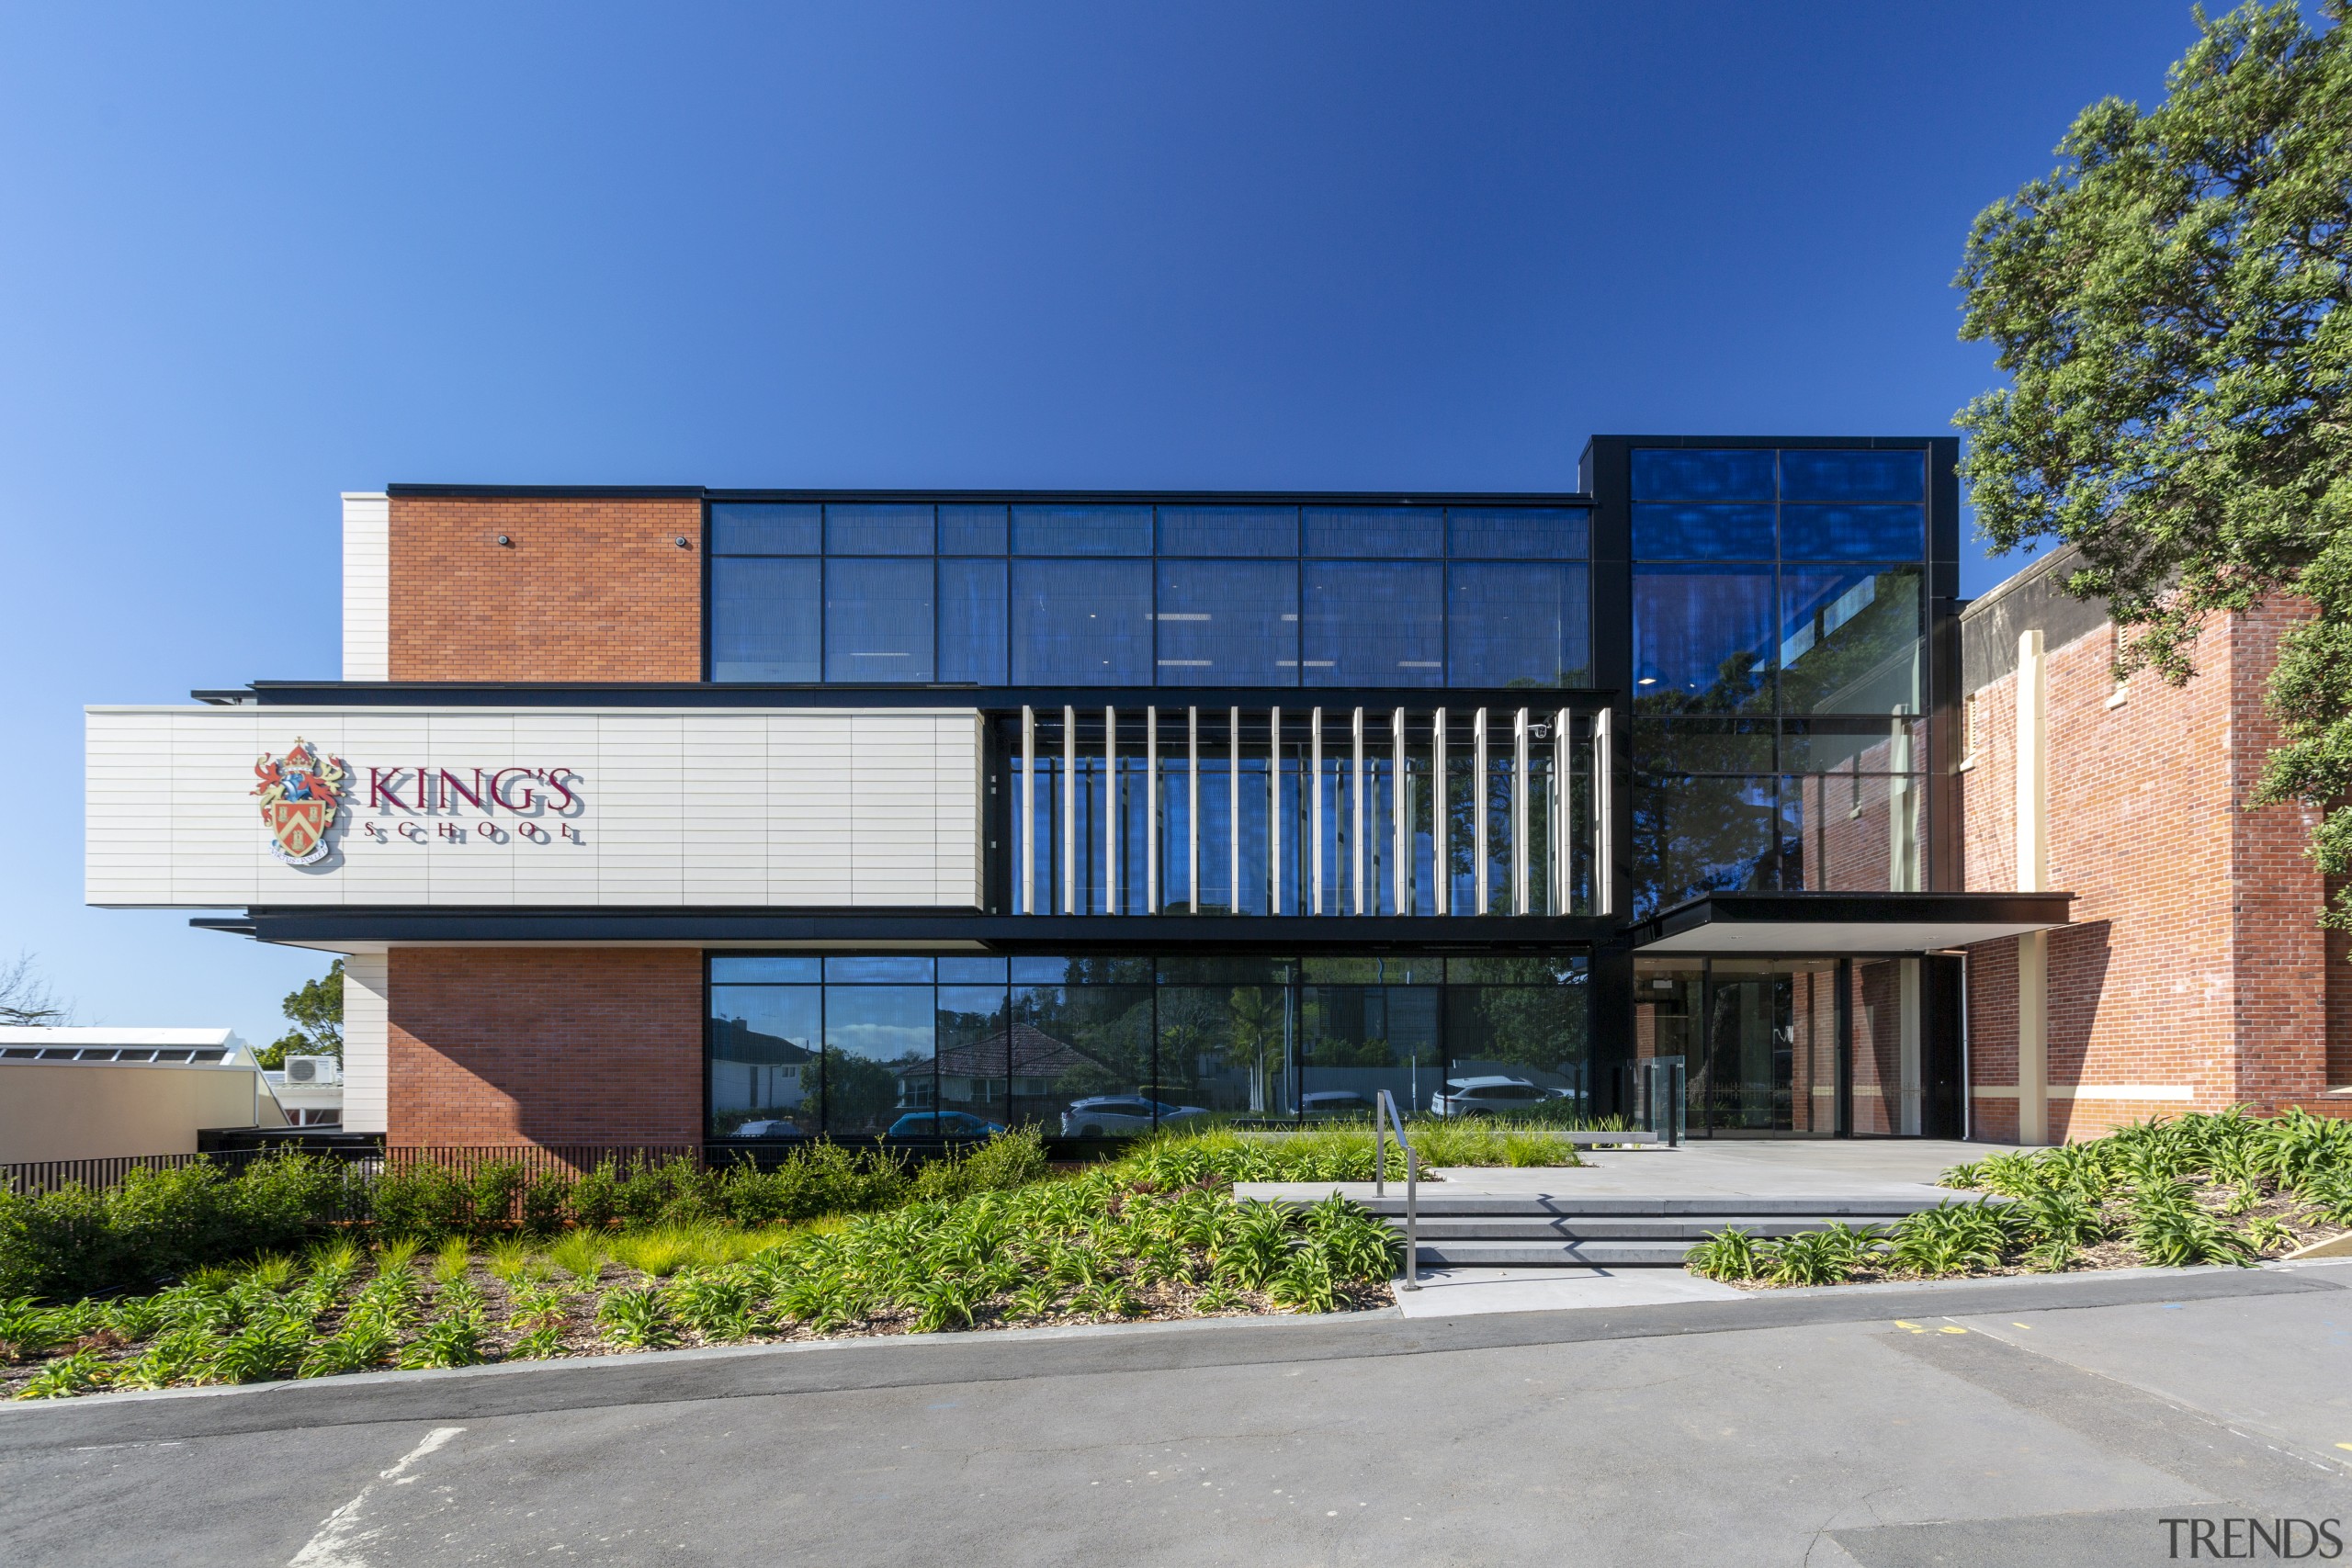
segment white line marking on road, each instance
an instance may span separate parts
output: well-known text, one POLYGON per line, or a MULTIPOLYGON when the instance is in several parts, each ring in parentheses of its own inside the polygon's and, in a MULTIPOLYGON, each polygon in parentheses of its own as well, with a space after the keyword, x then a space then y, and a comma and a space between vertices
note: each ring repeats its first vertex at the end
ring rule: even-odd
POLYGON ((326 1519, 306 1546, 289 1562, 288 1568, 366 1568, 365 1559, 356 1553, 376 1533, 360 1530, 359 1513, 382 1483, 401 1483, 410 1466, 438 1450, 465 1430, 463 1427, 436 1427, 391 1467, 385 1471, 326 1519))

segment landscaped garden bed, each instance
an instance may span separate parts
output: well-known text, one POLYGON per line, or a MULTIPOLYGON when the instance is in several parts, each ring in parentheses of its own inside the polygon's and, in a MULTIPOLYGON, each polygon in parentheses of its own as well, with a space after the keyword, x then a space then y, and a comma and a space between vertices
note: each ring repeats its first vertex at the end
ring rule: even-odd
MULTIPOLYGON (((1390 1228, 1337 1195, 1309 1209, 1235 1200, 1234 1180, 1363 1180, 1373 1174, 1371 1132, 1336 1127, 1274 1140, 1225 1134, 1161 1136, 1122 1158, 1069 1174, 1049 1171, 1035 1134, 1006 1134, 967 1155, 910 1170, 889 1155, 819 1145, 770 1169, 704 1170, 684 1162, 529 1179, 512 1165, 459 1172, 430 1165, 376 1178, 356 1201, 348 1172, 300 1156, 261 1162, 235 1177, 207 1166, 137 1174, 109 1191, 0 1197, 0 1393, 34 1397, 734 1343, 1273 1312, 1336 1313, 1385 1304, 1402 1247, 1390 1228)), ((1412 1130, 1423 1156, 1455 1164, 1578 1164, 1573 1148, 1544 1134, 1430 1123, 1412 1130)))
POLYGON ((2167 1266, 2254 1264, 2352 1230, 2352 1124, 2295 1111, 2259 1118, 2234 1110, 2136 1123, 2100 1138, 2041 1151, 1997 1153, 1946 1170, 1940 1184, 1983 1196, 1921 1211, 1887 1226, 1837 1225, 1773 1241, 1758 1239, 1736 1227, 1713 1234, 1689 1255, 1690 1271, 1742 1287, 1761 1289, 2167 1266))

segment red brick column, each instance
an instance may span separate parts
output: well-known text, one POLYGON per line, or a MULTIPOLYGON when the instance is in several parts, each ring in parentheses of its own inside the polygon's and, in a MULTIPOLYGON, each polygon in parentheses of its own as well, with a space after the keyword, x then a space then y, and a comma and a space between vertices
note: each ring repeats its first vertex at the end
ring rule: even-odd
POLYGON ((389 961, 389 1144, 392 1145, 675 1145, 699 1142, 703 1128, 703 998, 701 953, 694 949, 442 948, 393 948, 389 961))

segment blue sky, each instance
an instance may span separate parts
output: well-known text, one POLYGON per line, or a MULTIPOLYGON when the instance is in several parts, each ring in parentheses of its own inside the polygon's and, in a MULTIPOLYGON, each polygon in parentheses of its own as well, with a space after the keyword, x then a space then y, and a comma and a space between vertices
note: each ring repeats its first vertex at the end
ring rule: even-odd
MULTIPOLYGON (((1958 343, 1953 273, 1974 211, 2040 172, 2074 112, 2108 93, 2150 102, 2192 32, 2187 4, 1242 5, 905 6, 13 7, 0 14, 0 639, 17 723, 0 801, 0 956, 31 951, 87 1023, 232 1024, 257 1042, 276 1036, 278 998, 324 961, 187 929, 183 914, 92 911, 80 905, 81 705, 183 700, 188 689, 338 671, 337 492, 396 480, 1505 490, 1566 488, 1589 433, 1935 433, 1992 375, 1984 350, 1958 343)), ((1967 592, 2003 574, 1975 562, 1967 592)))

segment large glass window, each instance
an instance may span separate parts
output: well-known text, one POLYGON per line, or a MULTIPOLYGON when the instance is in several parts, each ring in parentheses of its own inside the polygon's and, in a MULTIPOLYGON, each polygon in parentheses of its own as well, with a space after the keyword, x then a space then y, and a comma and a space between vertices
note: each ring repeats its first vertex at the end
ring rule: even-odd
POLYGON ((1448 513, 1449 554, 1455 558, 1493 558, 1580 561, 1589 555, 1589 514, 1581 510, 1553 508, 1452 508, 1448 513))
POLYGON ((1444 683, 1444 570, 1438 565, 1403 562, 1315 562, 1306 565, 1302 653, 1304 684, 1324 686, 1433 687, 1444 683))
POLYGON ((1290 558, 1298 554, 1298 512, 1295 507, 1246 505, 1162 506, 1158 509, 1159 553, 1164 556, 1246 557, 1290 558))
POLYGON ((1590 681, 1589 510, 1577 506, 1296 506, 1260 503, 726 502, 711 504, 711 671, 714 680, 1072 686, 1430 687, 1456 684, 1562 688, 1590 681))
POLYGON ((714 503, 711 508, 712 551, 718 555, 813 555, 819 553, 822 535, 821 508, 816 504, 746 503, 714 503))
POLYGON ((1152 682, 1153 569, 1149 561, 1019 560, 1012 563, 1012 680, 1021 685, 1147 685, 1152 682))
POLYGON ((1306 508, 1302 514, 1306 555, 1361 559, 1388 558, 1438 558, 1444 554, 1443 513, 1437 509, 1401 507, 1370 508, 1306 508))
POLYGON ((1730 711, 1773 706, 1776 645, 1773 607, 1774 578, 1770 567, 1745 570, 1711 566, 1637 565, 1634 575, 1634 704, 1637 711, 1730 711))
POLYGON ((825 509, 826 550, 828 554, 859 556, 931 556, 934 549, 934 508, 928 504, 829 503, 825 509))
POLYGON ((992 686, 1005 684, 1008 671, 1007 563, 997 559, 950 559, 938 562, 938 680, 992 686))
POLYGON ((828 681, 858 683, 931 682, 934 677, 933 595, 934 567, 930 559, 833 559, 826 563, 825 668, 828 681))
POLYGON ((823 1076, 826 1133, 838 1137, 864 1137, 922 1132, 920 1117, 938 1108, 934 1071, 936 1023, 933 987, 831 984, 825 987, 824 1023, 825 1055, 823 1076), (909 1116, 919 1119, 902 1129, 898 1124, 909 1116))
POLYGON ((1130 505, 1097 506, 1012 506, 1012 545, 1015 554, 1038 556, 1148 556, 1152 553, 1153 507, 1130 505))
POLYGON ((1589 672, 1589 591, 1585 567, 1514 564, 1457 564, 1448 568, 1449 677, 1456 687, 1559 687, 1584 684, 1589 672))
POLYGON ((713 604, 712 662, 715 679, 726 682, 815 682, 820 679, 822 610, 820 563, 813 558, 742 558, 715 559, 711 568, 713 604))
POLYGON ((1856 567, 1781 570, 1779 660, 1783 710, 1794 713, 1914 714, 1919 711, 1925 609, 1918 570, 1856 567))
POLYGON ((1743 886, 1837 890, 1923 886, 1925 749, 1915 728, 1926 704, 1926 453, 1913 449, 1639 450, 1632 457, 1635 716, 1628 745, 1637 779, 1636 908, 1654 910, 1708 891, 1743 886))
POLYGON ((1775 553, 1775 509, 1769 505, 1637 504, 1632 508, 1633 558, 1646 561, 1706 560, 1771 560, 1775 553))
POLYGON ((1296 685, 1298 653, 1297 568, 1293 562, 1221 561, 1165 561, 1158 567, 1157 667, 1159 684, 1296 685))
POLYGON ((1365 1118, 1384 1089, 1408 1113, 1558 1122, 1589 1109, 1586 962, 1580 953, 1442 957, 1413 953, 1341 957, 1190 954, 1165 958, 880 954, 714 956, 709 962, 709 1131, 717 1137, 968 1137, 1028 1123, 1055 1137, 1126 1136, 1168 1127, 1278 1125, 1365 1118))

